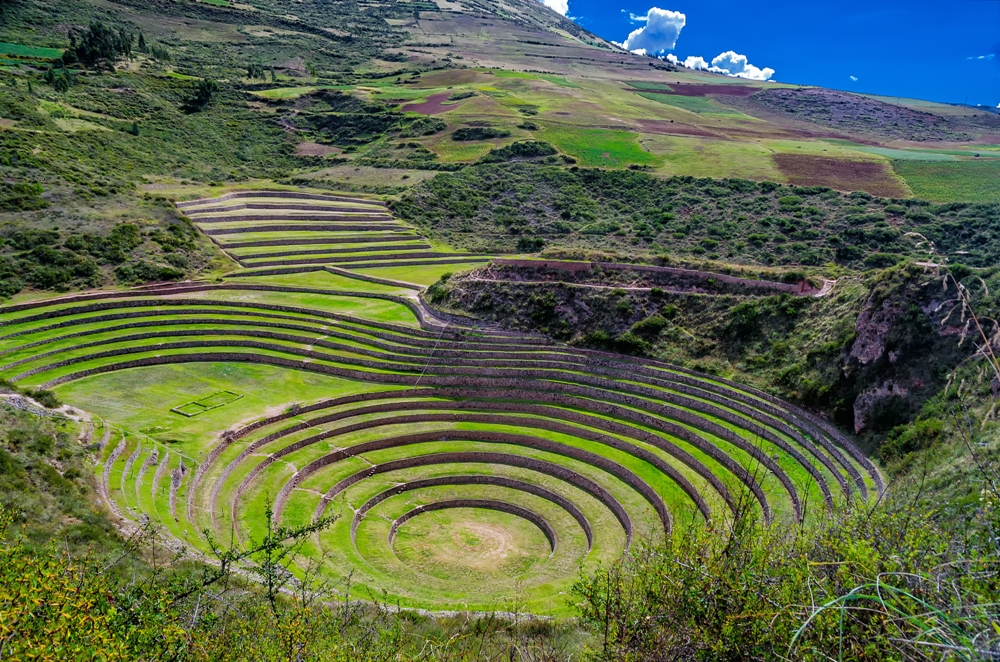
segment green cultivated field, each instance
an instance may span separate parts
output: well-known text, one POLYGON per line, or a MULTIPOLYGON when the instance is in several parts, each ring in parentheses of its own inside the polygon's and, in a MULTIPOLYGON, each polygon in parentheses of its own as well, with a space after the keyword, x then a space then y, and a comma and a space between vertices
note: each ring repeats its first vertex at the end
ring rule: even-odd
POLYGON ((0 55, 6 55, 20 57, 47 59, 58 59, 63 53, 62 49, 51 48, 35 47, 17 44, 6 43, 0 42, 0 55))
POLYGON ((658 158, 642 149, 638 143, 636 134, 624 131, 597 129, 580 130, 579 128, 550 124, 539 134, 540 138, 553 144, 563 151, 577 158, 581 165, 592 167, 621 167, 628 164, 655 165, 659 163, 658 158))
POLYGON ((995 203, 1000 197, 1000 160, 994 159, 975 162, 966 161, 954 162, 899 160, 892 162, 896 171, 919 197, 940 202, 972 202, 995 203))

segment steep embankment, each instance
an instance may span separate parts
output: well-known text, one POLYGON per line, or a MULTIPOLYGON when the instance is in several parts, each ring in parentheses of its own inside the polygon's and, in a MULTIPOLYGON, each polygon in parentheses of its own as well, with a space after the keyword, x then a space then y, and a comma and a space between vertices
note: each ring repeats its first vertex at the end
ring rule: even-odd
MULTIPOLYGON (((720 274, 689 275, 622 264, 611 270, 597 265, 580 270, 555 269, 541 261, 495 265, 450 278, 432 287, 428 294, 433 303, 495 321, 506 328, 542 332, 572 344, 652 356, 747 381, 833 415, 843 425, 876 441, 893 428, 911 421, 926 400, 936 395, 949 379, 949 374, 983 344, 962 305, 953 282, 929 268, 910 264, 864 276, 845 276, 820 292, 780 283, 743 281, 720 274)), ((979 285, 979 276, 965 271, 966 285, 977 288, 976 305, 990 336, 996 332, 992 318, 998 302, 979 285)), ((999 280, 995 271, 985 272, 991 292, 999 280)))

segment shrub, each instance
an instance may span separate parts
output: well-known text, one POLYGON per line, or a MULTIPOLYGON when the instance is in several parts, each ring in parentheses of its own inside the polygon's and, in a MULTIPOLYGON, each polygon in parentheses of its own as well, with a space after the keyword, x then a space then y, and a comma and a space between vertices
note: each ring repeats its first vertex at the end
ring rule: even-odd
POLYGON ((452 275, 450 272, 442 275, 439 280, 428 287, 426 294, 431 303, 438 304, 445 300, 448 295, 447 283, 452 275))
POLYGON ((667 320, 659 314, 654 314, 637 323, 632 326, 630 332, 635 335, 644 338, 655 337, 669 324, 667 320))
POLYGON ((40 389, 29 391, 26 394, 47 408, 52 409, 56 409, 62 406, 56 395, 52 392, 47 390, 40 389))
POLYGON ((407 124, 400 132, 400 136, 405 137, 415 137, 432 135, 443 131, 447 128, 447 124, 441 119, 432 117, 420 117, 407 124))
POLYGON ((124 264, 116 268, 114 272, 115 276, 120 283, 125 284, 141 283, 145 282, 178 280, 184 277, 184 272, 174 267, 153 264, 143 260, 130 264, 124 264))
POLYGON ((612 221, 600 221, 583 226, 579 231, 581 234, 590 235, 609 235, 622 229, 622 227, 619 223, 612 221))
MULTIPOLYGON (((887 503, 855 505, 810 527, 766 526, 747 513, 722 529, 692 527, 678 531, 661 543, 635 546, 623 559, 580 580, 574 587, 582 619, 599 641, 601 651, 593 660, 649 662, 656 660, 912 660, 951 659, 951 652, 942 655, 940 646, 956 653, 955 659, 989 659, 995 646, 996 552, 985 534, 959 522, 950 531, 946 522, 934 522, 929 511, 903 497, 887 503)), ((996 514, 990 511, 985 527, 995 526, 996 514)))
POLYGON ((463 127, 456 130, 452 135, 452 140, 457 141, 477 141, 508 137, 511 135, 511 131, 504 129, 499 129, 492 127, 463 127))
POLYGON ((550 143, 538 141, 519 141, 498 149, 494 149, 480 160, 481 163, 494 163, 508 161, 523 161, 556 155, 558 151, 550 143))
POLYGON ((878 451, 880 457, 885 463, 900 459, 913 452, 926 449, 931 447, 944 438, 944 422, 932 417, 931 419, 919 420, 910 425, 902 425, 891 430, 878 451))
POLYGON ((866 256, 863 263, 870 268, 885 268, 897 265, 903 258, 899 255, 883 253, 877 253, 866 256))
POLYGON ((747 301, 738 304, 730 309, 727 321, 725 327, 727 334, 734 336, 747 336, 754 333, 758 330, 759 324, 763 313, 759 304, 754 301, 747 301))
POLYGON ((536 253, 541 251, 545 245, 545 240, 539 237, 520 237, 517 243, 517 251, 523 253, 536 253))
POLYGON ((858 247, 851 245, 840 245, 836 250, 836 259, 840 261, 847 262, 854 261, 860 259, 864 256, 864 250, 858 247))
POLYGON ((803 199, 800 197, 792 195, 779 198, 778 202, 783 211, 790 211, 799 209, 803 203, 803 199))
POLYGON ((40 196, 45 192, 41 184, 28 182, 20 182, 9 184, 0 180, 0 211, 30 211, 48 208, 49 203, 40 196))
POLYGON ((615 338, 613 345, 616 351, 627 354, 647 354, 650 349, 649 343, 644 339, 630 332, 627 332, 615 338))

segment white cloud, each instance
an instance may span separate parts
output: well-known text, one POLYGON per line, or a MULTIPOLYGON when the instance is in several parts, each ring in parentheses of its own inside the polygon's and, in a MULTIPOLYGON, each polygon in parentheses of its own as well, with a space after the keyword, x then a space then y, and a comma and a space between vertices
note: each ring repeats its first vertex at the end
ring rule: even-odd
POLYGON ((566 16, 568 12, 568 0, 540 0, 544 5, 564 16, 566 16))
POLYGON ((985 60, 987 61, 992 60, 997 56, 994 54, 988 54, 986 55, 982 55, 977 57, 975 56, 967 57, 967 60, 985 60))
POLYGON ((640 16, 626 11, 624 8, 620 12, 628 14, 632 22, 647 22, 649 18, 648 14, 640 16))
POLYGON ((729 76, 762 81, 771 79, 776 70, 766 67, 762 69, 749 63, 745 55, 738 54, 733 51, 727 51, 714 58, 710 64, 704 58, 697 56, 688 56, 685 60, 681 61, 669 54, 667 59, 676 64, 680 64, 688 69, 704 70, 729 76))
POLYGON ((848 78, 853 82, 858 82, 859 78, 855 76, 852 75, 848 78))
POLYGON ((717 56, 712 61, 712 65, 708 70, 717 73, 721 73, 729 76, 755 80, 769 80, 776 72, 770 68, 759 68, 749 63, 747 57, 731 50, 717 56))
POLYGON ((704 58, 695 56, 689 56, 681 63, 687 68, 699 70, 705 70, 709 69, 709 63, 704 58))
POLYGON ((648 54, 646 49, 644 48, 639 48, 630 51, 631 53, 642 56, 646 56, 648 54))
POLYGON ((645 19, 646 25, 631 32, 623 44, 624 49, 632 51, 642 49, 649 53, 657 53, 674 48, 681 31, 686 24, 686 17, 684 13, 652 7, 645 17, 637 17, 630 14, 636 22, 645 19))
POLYGON ((676 65, 679 64, 679 60, 678 60, 677 56, 672 53, 668 54, 667 54, 665 59, 670 62, 676 65))

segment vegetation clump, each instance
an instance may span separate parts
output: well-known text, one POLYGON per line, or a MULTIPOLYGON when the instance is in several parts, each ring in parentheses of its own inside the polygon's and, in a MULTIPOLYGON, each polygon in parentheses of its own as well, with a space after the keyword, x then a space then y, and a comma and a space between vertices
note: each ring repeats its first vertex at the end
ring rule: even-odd
POLYGON ((88 66, 101 65, 112 68, 116 61, 130 57, 133 51, 134 36, 123 27, 116 30, 99 21, 93 21, 86 31, 72 29, 69 33, 70 46, 63 55, 63 62, 67 65, 78 63, 88 66))
POLYGON ((461 127, 452 133, 452 140, 457 141, 478 141, 509 137, 511 133, 509 130, 492 127, 461 127))
POLYGON ((538 141, 518 141, 502 148, 494 149, 481 159, 479 163, 496 163, 514 161, 527 161, 557 155, 558 151, 549 143, 538 141))

